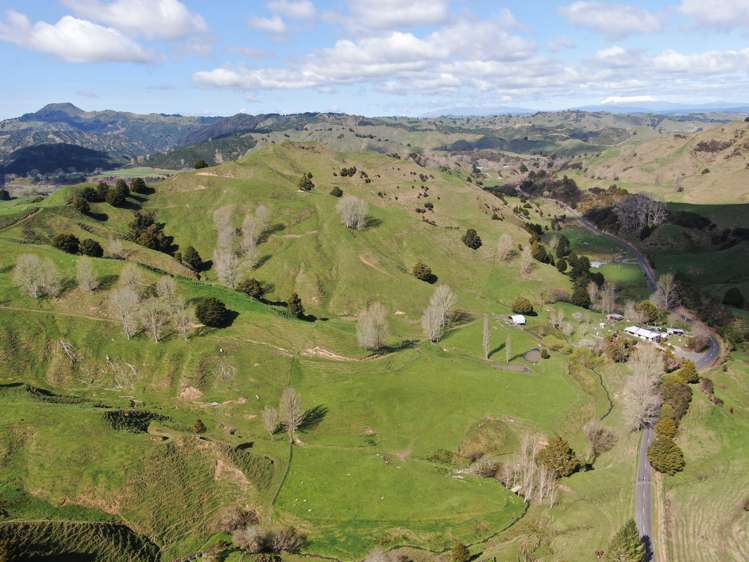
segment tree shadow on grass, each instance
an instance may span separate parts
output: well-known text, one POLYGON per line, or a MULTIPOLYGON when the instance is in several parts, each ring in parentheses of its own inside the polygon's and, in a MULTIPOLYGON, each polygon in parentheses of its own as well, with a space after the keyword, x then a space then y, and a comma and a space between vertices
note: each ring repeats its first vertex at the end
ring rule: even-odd
POLYGON ((492 356, 506 348, 506 344, 504 343, 500 345, 491 350, 488 355, 488 357, 490 360, 492 356))
POLYGON ((263 231, 260 235, 258 239, 258 244, 266 243, 271 235, 284 231, 286 227, 284 224, 278 223, 270 226, 263 231))
POLYGON ((91 211, 86 215, 90 218, 99 222, 106 222, 109 218, 109 217, 106 213, 100 212, 91 212, 91 211))
POLYGON ((299 427, 300 431, 308 431, 317 427, 326 418, 329 409, 323 405, 318 405, 305 411, 302 421, 299 427))
POLYGON ((272 254, 265 254, 258 259, 253 268, 254 270, 258 270, 259 269, 272 258, 272 254))
POLYGON ((415 348, 419 344, 418 340, 403 340, 403 341, 391 346, 385 346, 373 353, 374 356, 382 356, 394 353, 401 351, 415 348))
POLYGON ((99 290, 107 290, 112 289, 119 278, 119 275, 110 274, 99 278, 99 290))
POLYGON ((366 222, 366 229, 371 229, 376 228, 382 225, 384 222, 380 219, 374 217, 368 216, 366 222))

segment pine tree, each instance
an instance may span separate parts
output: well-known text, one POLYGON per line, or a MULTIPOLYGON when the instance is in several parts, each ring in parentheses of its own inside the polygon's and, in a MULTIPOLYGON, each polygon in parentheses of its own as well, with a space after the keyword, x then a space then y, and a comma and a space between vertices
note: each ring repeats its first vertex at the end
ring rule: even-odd
POLYGON ((640 536, 634 520, 630 519, 617 533, 613 538, 610 544, 605 560, 608 562, 644 562, 646 554, 645 546, 640 536))
POLYGON ((538 461, 548 469, 554 472, 557 477, 564 477, 569 476, 578 470, 581 464, 580 461, 567 441, 557 435, 549 443, 538 455, 538 461))

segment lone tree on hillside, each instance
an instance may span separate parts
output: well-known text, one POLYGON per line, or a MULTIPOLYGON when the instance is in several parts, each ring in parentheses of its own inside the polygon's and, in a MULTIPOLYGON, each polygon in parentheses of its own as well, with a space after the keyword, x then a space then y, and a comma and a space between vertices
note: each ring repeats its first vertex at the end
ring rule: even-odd
POLYGON ((194 169, 201 169, 206 168, 208 167, 208 163, 204 160, 200 159, 194 162, 194 169))
POLYGON ((85 257, 78 260, 76 276, 78 287, 82 290, 89 293, 94 291, 98 288, 100 284, 93 267, 92 259, 85 257))
POLYGON ((49 258, 41 259, 37 256, 32 254, 22 254, 17 259, 13 274, 13 283, 30 296, 34 298, 39 298, 45 296, 56 297, 61 292, 61 281, 59 272, 53 262, 49 258))
POLYGON ((182 253, 181 260, 183 264, 184 264, 192 270, 196 272, 202 271, 204 264, 202 259, 200 255, 196 249, 192 246, 188 246, 182 253))
POLYGON ((520 255, 520 268, 521 274, 525 275, 529 275, 533 269, 534 265, 534 260, 531 249, 528 245, 527 245, 522 248, 520 255))
POLYGON ((469 228, 464 235, 462 239, 463 243, 468 247, 474 250, 479 249, 482 245, 482 241, 476 230, 472 228, 469 228))
POLYGON ((218 328, 223 328, 229 325, 231 319, 231 315, 225 304, 216 298, 211 297, 202 300, 196 307, 195 312, 197 319, 206 326, 218 328))
POLYGON ((437 288, 431 297, 430 302, 422 317, 421 323, 424 334, 429 340, 436 343, 442 338, 449 323, 449 313, 456 303, 457 299, 450 287, 444 285, 437 288))
POLYGON ((471 560, 471 556, 470 552, 468 548, 465 544, 461 543, 456 543, 451 551, 451 562, 468 562, 471 560))
POLYGON ((630 519, 626 523, 616 534, 609 545, 605 560, 608 562, 644 562, 646 557, 646 550, 645 545, 642 540, 634 520, 630 519))
POLYGON ((82 214, 87 215, 90 211, 90 206, 89 201, 85 198, 83 194, 79 192, 74 192, 68 200, 68 204, 82 214))
POLYGON ((336 207, 342 222, 347 228, 354 230, 362 230, 367 226, 368 216, 368 205, 365 201, 353 196, 344 196, 338 203, 336 207))
POLYGON ((360 346, 365 349, 370 350, 379 350, 383 348, 388 335, 388 330, 385 307, 379 303, 372 303, 369 307, 360 313, 357 323, 357 339, 360 346))
POLYGON ((514 244, 513 240, 511 236, 507 234, 503 234, 499 239, 497 246, 497 258, 501 261, 508 261, 514 254, 514 244))
POLYGON ((651 300, 657 307, 663 310, 670 310, 679 305, 679 297, 677 285, 673 274, 668 273, 666 274, 660 275, 657 281, 656 291, 651 300))
POLYGON ((602 454, 612 449, 616 443, 617 439, 615 434, 609 429, 603 426, 599 421, 595 420, 588 423, 583 427, 590 444, 591 459, 593 463, 602 454))
POLYGON ((149 190, 143 178, 135 178, 131 181, 131 185, 130 187, 132 192, 139 194, 148 194, 149 190))
POLYGON ((118 179, 113 189, 112 187, 106 190, 105 199, 107 203, 114 207, 120 207, 124 206, 130 193, 129 188, 124 180, 118 179))
POLYGON ((437 276, 434 274, 429 266, 419 261, 413 268, 413 273, 416 278, 422 281, 426 282, 430 284, 434 284, 437 280, 437 276))
POLYGON ((280 422, 280 417, 277 409, 266 405, 262 413, 262 418, 264 427, 268 433, 272 436, 279 430, 280 422))
POLYGON ((296 443, 296 434, 304 420, 304 411, 301 397, 297 391, 291 387, 287 387, 284 391, 281 397, 279 410, 281 422, 285 427, 290 444, 296 443))
POLYGON ((534 312, 534 308, 531 302, 527 298, 523 297, 518 297, 513 303, 512 307, 512 311, 516 314, 531 314, 534 312))
POLYGON ((254 299, 259 300, 263 298, 265 294, 265 289, 260 281, 254 278, 249 278, 240 282, 237 286, 237 290, 245 294, 254 299))
POLYGON ((127 339, 131 339, 137 332, 139 327, 138 318, 138 308, 140 301, 140 296, 134 289, 128 286, 124 286, 111 292, 109 299, 109 308, 111 313, 118 319, 122 326, 123 332, 127 339))

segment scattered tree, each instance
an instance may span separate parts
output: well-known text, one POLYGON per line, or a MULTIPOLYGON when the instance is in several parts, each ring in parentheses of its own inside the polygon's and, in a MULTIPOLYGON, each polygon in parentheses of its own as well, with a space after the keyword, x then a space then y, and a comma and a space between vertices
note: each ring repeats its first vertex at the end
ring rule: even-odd
POLYGON ((204 160, 200 159, 194 162, 194 169, 203 169, 208 167, 208 163, 204 160))
POLYGON ((426 282, 430 284, 434 284, 437 280, 437 276, 434 274, 429 266, 419 261, 413 268, 413 275, 418 279, 422 281, 426 282))
POLYGON ((213 265, 219 280, 223 284, 232 289, 236 288, 239 277, 240 262, 238 257, 232 249, 222 249, 218 248, 213 255, 213 265))
POLYGON ((296 443, 296 433, 302 424, 304 419, 304 411, 301 397, 295 389, 291 387, 287 387, 282 394, 279 407, 281 422, 284 424, 290 444, 296 443))
POLYGON ((80 242, 78 238, 71 234, 57 234, 52 240, 52 245, 56 248, 70 254, 78 254, 80 249, 80 242))
POLYGON ((95 291, 99 286, 99 281, 95 273, 92 260, 86 257, 78 259, 76 276, 78 287, 82 290, 89 293, 95 291))
POLYGON ((451 554, 451 562, 468 562, 471 560, 471 556, 470 552, 468 548, 465 544, 461 543, 456 543, 452 549, 451 554))
POLYGON ((659 308, 663 310, 670 310, 679 305, 679 298, 678 291, 674 276, 673 274, 667 273, 659 276, 656 287, 656 291, 652 298, 652 302, 659 308))
POLYGON ((659 472, 670 475, 672 475, 683 470, 685 466, 684 456, 681 450, 673 440, 667 437, 658 437, 653 443, 648 450, 648 459, 652 467, 659 472))
POLYGON ((357 323, 357 340, 360 347, 369 350, 378 350, 383 348, 388 335, 388 330, 385 307, 379 303, 372 303, 369 307, 360 313, 357 323))
POLYGON ((266 406, 263 410, 262 414, 262 418, 264 427, 268 433, 272 436, 278 431, 280 423, 279 413, 274 407, 266 406))
POLYGON ((340 187, 336 186, 331 190, 330 194, 334 197, 339 198, 343 196, 343 192, 340 187))
POLYGON ((616 303, 616 289, 614 285, 607 282, 605 282, 599 293, 599 304, 602 314, 611 314, 614 310, 616 303))
POLYGON ((552 438, 548 445, 542 449, 538 455, 538 462, 554 473, 558 478, 570 476, 580 468, 581 463, 567 441, 559 436, 552 438))
POLYGON ((119 285, 122 287, 126 287, 130 289, 140 296, 143 292, 145 281, 140 269, 136 264, 128 263, 122 270, 119 277, 119 285))
POLYGON ((491 339, 489 318, 488 314, 485 313, 483 323, 483 335, 482 344, 484 359, 488 360, 490 356, 491 348, 490 350, 491 342, 490 344, 491 339))
POLYGON ((469 228, 464 235, 462 239, 463 243, 468 247, 474 250, 479 249, 482 245, 482 241, 480 237, 475 229, 469 228))
POLYGON ((312 180, 312 173, 303 174, 298 183, 298 186, 301 191, 308 192, 314 190, 315 186, 314 182, 312 180))
POLYGON ((114 238, 109 238, 107 245, 107 252, 109 256, 115 259, 125 259, 127 255, 121 240, 114 238))
POLYGON ((75 192, 69 197, 68 204, 82 214, 87 215, 90 211, 90 206, 89 202, 84 195, 80 192, 75 192))
POLYGON ((289 314, 294 317, 301 319, 305 318, 305 312, 301 298, 297 293, 293 293, 289 299, 287 305, 287 309, 289 314))
POLYGON ((527 298, 523 297, 519 297, 513 302, 512 309, 513 313, 518 314, 534 314, 534 309, 533 304, 527 298))
POLYGON ((591 300, 588 292, 585 287, 581 286, 577 286, 574 290, 571 297, 571 303, 578 307, 587 308, 591 305, 591 300))
POLYGON ((629 364, 632 373, 626 381, 623 392, 623 409, 626 422, 631 430, 638 430, 650 426, 656 420, 661 400, 658 390, 658 384, 663 371, 663 360, 655 346, 645 345, 640 345, 630 359, 629 364))
POLYGON ((645 545, 642 540, 634 520, 630 519, 616 534, 609 545, 605 560, 608 562, 644 562, 646 559, 646 550, 645 545))
POLYGON ((571 253, 571 247, 569 239, 565 235, 561 235, 556 245, 555 250, 556 255, 559 260, 567 256, 571 253))
POLYGON ((119 178, 113 188, 107 189, 105 196, 105 201, 113 207, 123 207, 127 201, 127 197, 130 195, 130 191, 125 181, 119 178))
POLYGON ((139 306, 139 311, 142 323, 155 343, 158 343, 162 337, 164 329, 171 319, 171 311, 164 299, 157 297, 152 297, 143 302, 139 306))
POLYGON ((204 267, 204 263, 200 255, 196 249, 192 246, 188 246, 182 253, 182 263, 183 263, 192 270, 196 272, 202 271, 204 267))
POLYGON ((612 449, 616 443, 616 435, 609 429, 603 426, 599 421, 595 420, 588 423, 584 426, 584 431, 590 443, 591 455, 593 463, 602 454, 612 449))
POLYGON ((354 230, 362 230, 367 226, 368 216, 368 204, 364 201, 353 196, 344 196, 336 206, 342 222, 348 228, 354 230))
POLYGON ((666 219, 668 215, 668 211, 663 203, 653 200, 648 195, 641 193, 633 195, 629 195, 617 202, 614 208, 619 224, 621 230, 626 233, 638 233, 645 229, 652 229, 663 223, 666 219))
POLYGON ((430 302, 422 317, 422 327, 425 335, 430 341, 435 342, 439 341, 444 334, 449 322, 449 313, 456 303, 457 299, 450 287, 444 285, 437 288, 431 297, 430 302))
POLYGON ((38 256, 30 254, 22 254, 17 259, 13 274, 13 283, 20 288, 30 296, 34 298, 38 298, 46 296, 55 297, 61 292, 61 281, 59 271, 52 261, 48 259, 40 259, 38 256))
POLYGON ((508 261, 514 254, 515 247, 514 242, 511 236, 507 234, 503 234, 499 239, 497 246, 497 258, 501 261, 508 261))
POLYGON ((80 244, 80 251, 82 255, 93 257, 100 258, 104 256, 104 251, 101 245, 96 240, 90 239, 84 239, 80 244))
POLYGON ((195 312, 197 319, 206 326, 218 328, 222 328, 229 325, 231 317, 230 313, 223 302, 215 298, 211 297, 200 301, 196 307, 195 312))
POLYGON ((138 308, 140 301, 139 295, 134 289, 129 286, 124 286, 112 291, 109 298, 109 304, 110 312, 119 320, 122 325, 123 332, 127 339, 131 339, 138 331, 138 308))
POLYGON ((531 248, 527 245, 522 248, 519 261, 521 274, 525 275, 529 275, 533 269, 534 265, 534 261, 531 248))
POLYGON ((254 278, 246 278, 237 285, 237 290, 257 300, 261 300, 265 294, 265 289, 261 282, 254 278))
POLYGON ((139 194, 148 194, 149 190, 143 178, 134 178, 131 182, 130 188, 132 192, 139 194))
POLYGON ((202 434, 206 432, 207 428, 203 421, 201 419, 197 419, 193 425, 193 433, 198 434, 202 434))
POLYGON ((164 234, 165 223, 157 223, 153 212, 147 212, 137 211, 129 227, 128 239, 140 245, 154 250, 172 255, 178 247, 174 243, 174 237, 164 234))
POLYGON ((743 308, 745 303, 745 299, 741 291, 738 287, 732 287, 726 291, 722 302, 725 305, 737 308, 743 308))

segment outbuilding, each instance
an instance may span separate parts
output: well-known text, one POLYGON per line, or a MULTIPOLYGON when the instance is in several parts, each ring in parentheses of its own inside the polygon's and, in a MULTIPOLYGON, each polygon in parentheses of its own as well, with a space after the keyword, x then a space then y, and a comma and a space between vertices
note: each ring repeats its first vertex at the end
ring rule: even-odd
POLYGON ((642 340, 654 343, 660 342, 662 337, 660 333, 654 331, 639 327, 635 326, 631 326, 624 329, 625 333, 638 338, 642 340))
POLYGON ((519 326, 523 326, 527 324, 526 316, 518 314, 510 315, 510 319, 513 324, 514 325, 519 326))

